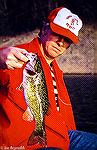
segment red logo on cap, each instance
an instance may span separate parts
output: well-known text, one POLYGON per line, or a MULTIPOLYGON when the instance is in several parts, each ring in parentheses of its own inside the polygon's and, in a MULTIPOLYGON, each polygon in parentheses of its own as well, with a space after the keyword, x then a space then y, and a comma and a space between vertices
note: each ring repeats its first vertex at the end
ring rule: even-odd
MULTIPOLYGON (((72 18, 74 19, 71 19, 71 23, 69 24, 70 23, 66 23, 67 27, 69 27, 69 28, 74 30, 76 28, 74 26, 76 22, 76 25, 78 25, 78 20, 76 18, 72 18)), ((73 17, 70 15, 71 16, 67 16, 66 19, 69 19, 73 17)))
POLYGON ((78 24, 78 20, 75 18, 71 20, 71 25, 74 25, 75 22, 77 26, 78 24))

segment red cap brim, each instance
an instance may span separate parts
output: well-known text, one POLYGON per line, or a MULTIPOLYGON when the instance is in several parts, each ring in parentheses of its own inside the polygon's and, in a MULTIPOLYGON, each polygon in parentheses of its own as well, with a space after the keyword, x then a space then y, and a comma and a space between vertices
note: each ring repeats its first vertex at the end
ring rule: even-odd
POLYGON ((56 24, 52 22, 50 22, 50 26, 53 32, 54 32, 63 36, 67 37, 72 40, 74 44, 77 44, 78 42, 78 37, 73 33, 69 30, 59 26, 56 24))

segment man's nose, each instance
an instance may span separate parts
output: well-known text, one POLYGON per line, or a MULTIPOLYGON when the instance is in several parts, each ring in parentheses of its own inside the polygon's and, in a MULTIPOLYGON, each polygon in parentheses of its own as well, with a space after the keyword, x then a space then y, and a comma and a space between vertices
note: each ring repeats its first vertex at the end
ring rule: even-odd
POLYGON ((63 47, 64 45, 64 39, 62 37, 58 42, 58 46, 63 47))

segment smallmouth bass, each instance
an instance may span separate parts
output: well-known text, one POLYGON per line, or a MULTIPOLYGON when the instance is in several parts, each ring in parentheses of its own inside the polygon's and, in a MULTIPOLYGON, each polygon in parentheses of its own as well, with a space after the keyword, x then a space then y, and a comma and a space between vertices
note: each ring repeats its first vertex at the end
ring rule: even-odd
POLYGON ((26 55, 29 59, 29 60, 26 65, 23 71, 23 83, 24 95, 25 101, 27 105, 28 109, 29 107, 30 113, 34 116, 35 122, 35 129, 30 136, 27 144, 29 145, 33 145, 37 143, 39 143, 42 147, 46 147, 47 145, 46 139, 46 135, 44 121, 45 116, 47 113, 49 106, 48 94, 46 84, 45 78, 41 63, 37 55, 32 53, 27 53, 26 55))

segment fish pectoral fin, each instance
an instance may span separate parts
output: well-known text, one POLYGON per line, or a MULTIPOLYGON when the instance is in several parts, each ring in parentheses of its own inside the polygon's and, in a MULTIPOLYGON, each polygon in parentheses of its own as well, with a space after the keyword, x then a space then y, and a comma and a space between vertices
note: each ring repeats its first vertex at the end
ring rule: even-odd
POLYGON ((38 132, 34 130, 30 137, 29 138, 27 145, 30 146, 30 145, 34 145, 38 143, 39 144, 43 147, 46 147, 47 146, 46 139, 45 137, 41 136, 38 132))
POLYGON ((29 122, 33 121, 34 117, 31 112, 28 106, 25 112, 24 112, 22 117, 23 119, 24 120, 29 122))

